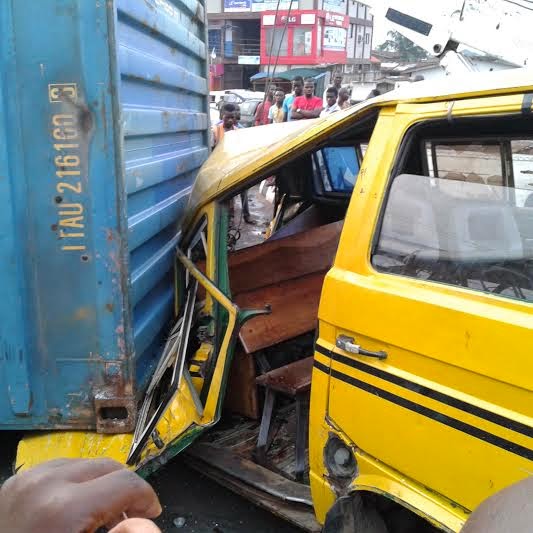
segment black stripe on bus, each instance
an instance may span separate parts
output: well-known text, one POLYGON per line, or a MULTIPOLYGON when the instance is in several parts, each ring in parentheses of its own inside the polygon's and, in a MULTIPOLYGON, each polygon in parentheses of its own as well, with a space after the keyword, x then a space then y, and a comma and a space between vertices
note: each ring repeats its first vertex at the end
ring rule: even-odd
POLYGON ((529 437, 533 437, 533 427, 511 419, 458 399, 382 370, 334 352, 331 352, 318 344, 316 344, 315 350, 322 354, 332 358, 336 361, 404 388, 411 391, 440 402, 478 417, 515 432, 529 437))
POLYGON ((315 368, 330 375, 334 378, 395 404, 476 438, 500 448, 504 450, 532 461, 533 459, 533 450, 502 438, 487 432, 481 429, 411 401, 405 398, 396 395, 378 387, 344 374, 334 369, 330 369, 318 361, 314 361, 315 368))

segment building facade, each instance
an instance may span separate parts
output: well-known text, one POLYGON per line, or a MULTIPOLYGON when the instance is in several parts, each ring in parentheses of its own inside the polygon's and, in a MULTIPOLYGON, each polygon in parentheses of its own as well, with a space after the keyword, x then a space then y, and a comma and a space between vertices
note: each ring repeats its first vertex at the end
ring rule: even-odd
POLYGON ((282 0, 278 1, 262 0, 207 0, 209 43, 211 58, 211 90, 217 90, 248 87, 250 77, 259 72, 280 72, 299 67, 321 67, 330 71, 339 70, 344 73, 346 83, 361 76, 362 71, 370 70, 373 27, 373 18, 368 7, 353 0, 282 0))

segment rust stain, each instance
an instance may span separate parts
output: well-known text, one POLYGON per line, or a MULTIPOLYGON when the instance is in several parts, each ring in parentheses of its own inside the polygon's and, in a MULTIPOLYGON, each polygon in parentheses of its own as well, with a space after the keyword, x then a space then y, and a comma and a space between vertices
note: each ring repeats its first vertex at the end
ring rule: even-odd
POLYGON ((108 303, 105 305, 106 309, 110 312, 113 312, 114 308, 114 305, 112 303, 108 303))

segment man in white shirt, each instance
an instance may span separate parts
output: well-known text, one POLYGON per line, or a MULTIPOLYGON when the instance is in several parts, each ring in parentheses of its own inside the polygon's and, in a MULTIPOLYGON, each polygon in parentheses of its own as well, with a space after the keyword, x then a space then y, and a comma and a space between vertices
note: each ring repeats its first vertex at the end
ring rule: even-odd
MULTIPOLYGON (((342 86, 342 82, 343 78, 341 73, 339 72, 338 72, 333 75, 333 85, 331 85, 337 89, 338 92, 340 90, 342 86)), ((326 96, 328 89, 327 87, 323 94, 323 100, 324 106, 325 108, 327 104, 326 101, 326 96)))
POLYGON ((326 92, 326 106, 321 113, 320 118, 341 110, 337 103, 338 92, 335 87, 330 87, 326 92))

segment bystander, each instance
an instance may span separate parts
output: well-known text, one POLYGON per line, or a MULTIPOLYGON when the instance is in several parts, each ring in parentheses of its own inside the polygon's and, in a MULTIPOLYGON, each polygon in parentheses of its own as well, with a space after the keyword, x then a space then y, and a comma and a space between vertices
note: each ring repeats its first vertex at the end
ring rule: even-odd
POLYGON ((236 129, 236 112, 235 105, 231 103, 227 103, 222 106, 221 111, 221 121, 212 127, 213 139, 213 147, 217 145, 222 139, 227 131, 231 131, 236 129))
POLYGON ((295 98, 292 105, 292 112, 291 116, 292 120, 310 119, 319 117, 323 108, 322 99, 314 95, 315 84, 312 78, 305 79, 303 95, 295 98))
POLYGON ((296 76, 292 82, 292 94, 286 96, 283 104, 284 114, 284 121, 291 121, 292 107, 293 102, 295 98, 301 96, 303 93, 303 86, 304 82, 302 76, 296 76))
POLYGON ((336 87, 329 87, 326 93, 326 106, 323 110, 320 115, 322 117, 336 112, 340 110, 340 108, 337 103, 338 92, 336 87))
MULTIPOLYGON (((342 85, 343 77, 341 73, 340 72, 336 72, 333 76, 333 85, 331 85, 337 89, 338 92, 341 89, 342 85)), ((326 101, 328 88, 326 88, 323 94, 323 105, 324 107, 328 106, 326 101)))
POLYGON ((274 99, 274 104, 270 107, 269 114, 269 123, 279 123, 284 122, 284 112, 283 105, 285 96, 284 92, 278 89, 275 94, 274 99))
POLYGON ((276 89, 276 85, 270 85, 265 98, 263 102, 258 105, 255 115, 255 126, 265 125, 269 123, 269 111, 271 106, 272 106, 276 89))
POLYGON ((350 99, 350 94, 348 89, 346 88, 341 88, 338 92, 338 98, 337 103, 341 111, 342 110, 346 109, 351 106, 350 99))

